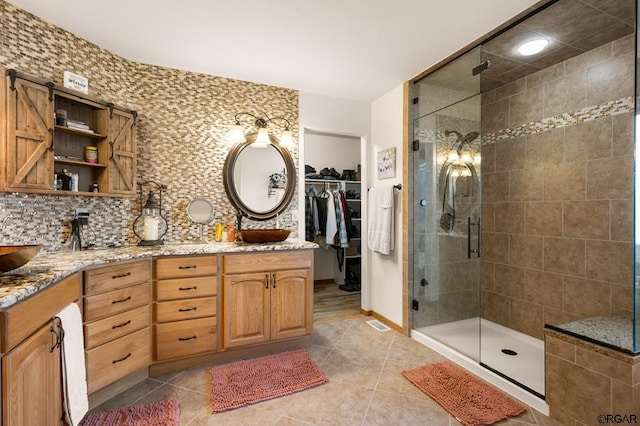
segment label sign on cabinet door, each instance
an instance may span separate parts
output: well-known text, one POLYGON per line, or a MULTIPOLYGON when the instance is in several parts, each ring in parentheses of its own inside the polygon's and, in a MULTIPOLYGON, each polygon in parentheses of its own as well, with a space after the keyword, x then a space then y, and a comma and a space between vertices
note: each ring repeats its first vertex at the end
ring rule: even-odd
POLYGON ((68 71, 64 71, 64 87, 79 91, 85 94, 88 94, 88 78, 72 73, 68 71))

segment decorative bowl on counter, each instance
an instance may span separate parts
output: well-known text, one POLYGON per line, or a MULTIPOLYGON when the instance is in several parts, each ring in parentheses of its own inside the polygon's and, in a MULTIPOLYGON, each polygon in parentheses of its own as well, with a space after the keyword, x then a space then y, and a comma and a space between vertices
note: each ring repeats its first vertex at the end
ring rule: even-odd
POLYGON ((28 262, 39 252, 43 245, 24 245, 20 246, 0 246, 0 274, 17 268, 24 265, 28 262))
POLYGON ((290 234, 291 230, 277 229, 247 229, 238 231, 239 236, 242 241, 248 243, 257 243, 278 242, 286 240, 290 234))

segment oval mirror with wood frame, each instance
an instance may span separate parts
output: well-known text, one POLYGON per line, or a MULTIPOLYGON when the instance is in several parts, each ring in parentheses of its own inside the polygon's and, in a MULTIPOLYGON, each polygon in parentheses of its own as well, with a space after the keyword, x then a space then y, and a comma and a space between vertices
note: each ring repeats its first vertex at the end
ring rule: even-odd
POLYGON ((294 194, 296 176, 295 165, 291 156, 287 149, 280 146, 279 141, 275 136, 269 135, 270 143, 267 147, 259 148, 251 146, 257 137, 257 133, 253 133, 246 136, 246 142, 238 143, 231 148, 226 158, 223 173, 223 183, 230 202, 239 214, 254 220, 267 220, 275 217, 287 208, 294 194))

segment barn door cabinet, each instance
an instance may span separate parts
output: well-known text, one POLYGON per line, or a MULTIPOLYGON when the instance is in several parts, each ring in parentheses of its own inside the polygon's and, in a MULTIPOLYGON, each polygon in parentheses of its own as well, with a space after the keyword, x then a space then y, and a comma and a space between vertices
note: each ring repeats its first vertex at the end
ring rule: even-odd
POLYGON ((0 179, 1 189, 7 192, 55 193, 61 195, 80 195, 103 196, 136 195, 136 112, 117 108, 113 105, 56 86, 50 82, 45 82, 8 70, 5 74, 5 83, 0 89, 3 120, 6 124, 2 132, 0 158, 5 170, 0 179), (54 174, 64 171, 79 174, 78 192, 54 190, 54 174), (94 162, 86 161, 85 152, 86 147, 94 147, 98 159, 94 162), (99 192, 93 192, 96 183, 99 192), (64 120, 62 112, 67 112, 64 120))
POLYGON ((230 254, 223 256, 223 346, 228 349, 310 335, 312 331, 313 288, 312 267, 313 262, 311 250, 299 252, 258 253, 230 254))
POLYGON ((2 421, 4 425, 31 425, 36 426, 63 425, 63 390, 62 386, 60 340, 64 333, 61 322, 55 315, 67 305, 79 299, 80 295, 80 275, 75 274, 7 309, 0 311, 1 336, 0 345, 3 353, 2 360, 2 421))

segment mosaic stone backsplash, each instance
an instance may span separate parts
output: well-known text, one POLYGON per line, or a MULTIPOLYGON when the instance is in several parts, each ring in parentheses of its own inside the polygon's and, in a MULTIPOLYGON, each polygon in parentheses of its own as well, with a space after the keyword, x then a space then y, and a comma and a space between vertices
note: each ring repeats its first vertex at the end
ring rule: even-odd
MULTIPOLYGON (((8 68, 62 85, 63 71, 71 71, 89 78, 89 95, 138 111, 138 182, 151 180, 167 185, 167 191, 163 195, 163 211, 170 224, 164 241, 177 242, 196 240, 199 228, 186 217, 186 206, 194 198, 207 198, 225 221, 234 213, 223 187, 222 170, 229 147, 225 141, 225 135, 233 124, 234 114, 242 111, 257 115, 285 116, 290 122, 294 140, 298 141, 298 91, 133 62, 120 57, 0 0, 0 67, 8 68)), ((131 230, 133 221, 139 212, 138 198, 93 198, 89 197, 21 194, 0 194, 0 244, 43 244, 46 251, 57 251, 67 238, 74 207, 87 207, 90 212, 90 225, 85 228, 85 241, 100 247, 138 242, 131 230)), ((279 218, 280 227, 292 230, 292 237, 297 234, 297 193, 287 209, 279 218)), ((256 222, 244 219, 243 226, 254 228, 274 228, 277 221, 256 222)), ((291 153, 297 168, 299 151, 295 148, 291 153)), ((247 131, 252 131, 252 123, 244 122, 247 131)), ((213 227, 205 227, 210 238, 213 227)))

